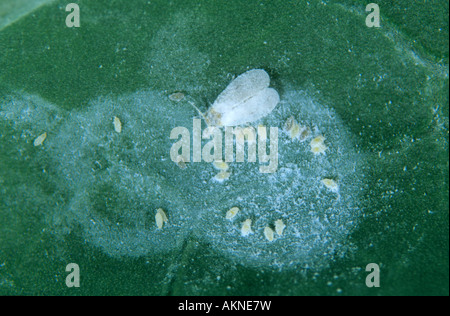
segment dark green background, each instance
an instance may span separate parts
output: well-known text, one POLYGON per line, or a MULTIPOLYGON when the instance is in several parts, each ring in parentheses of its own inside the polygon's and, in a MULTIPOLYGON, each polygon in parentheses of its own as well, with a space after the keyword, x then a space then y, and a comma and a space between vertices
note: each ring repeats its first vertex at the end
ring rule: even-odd
POLYGON ((210 82, 219 82, 210 89, 195 89, 187 92, 195 98, 211 103, 228 80, 226 73, 240 74, 248 67, 269 69, 274 79, 281 78, 301 88, 313 86, 322 99, 330 104, 357 137, 358 144, 368 155, 368 188, 365 193, 364 220, 350 238, 359 248, 354 256, 340 260, 324 271, 301 274, 291 271, 248 268, 224 259, 207 245, 193 237, 186 239, 181 252, 138 258, 112 258, 85 242, 76 229, 62 238, 46 233, 49 224, 41 212, 55 203, 50 179, 38 174, 40 166, 33 152, 26 161, 15 153, 12 138, 17 132, 10 123, 1 122, 0 160, 0 293, 33 295, 132 294, 161 295, 449 295, 448 120, 448 1, 378 1, 382 16, 382 28, 368 30, 364 25, 364 1, 310 1, 311 5, 295 1, 186 1, 94 0, 79 1, 82 25, 78 30, 65 27, 65 5, 69 2, 56 1, 35 7, 20 1, 0 0, 0 97, 2 104, 11 93, 27 93, 36 94, 67 111, 89 106, 89 102, 103 95, 122 95, 146 88, 162 91, 175 91, 183 87, 207 87, 210 82), (167 60, 179 62, 166 65, 159 59, 149 72, 152 50, 164 50, 164 42, 154 42, 155 35, 177 14, 182 18, 184 13, 193 21, 191 33, 179 30, 180 34, 190 34, 183 41, 208 56, 210 63, 205 72, 189 79, 190 58, 177 55, 167 43, 167 60), (369 81, 360 90, 352 80, 354 73, 376 73, 386 66, 394 76, 379 84, 369 81), (65 287, 65 265, 76 261, 82 268, 82 286, 78 290, 65 287), (376 289, 366 288, 364 267, 369 261, 381 264, 382 287, 376 289), (22 188, 30 183, 43 185, 48 195, 34 200, 32 190, 24 197, 22 188), (353 60, 340 54, 350 41, 355 48, 353 60), (423 63, 417 67, 405 54, 413 51, 423 63), (402 193, 386 199, 384 193, 395 187, 402 193), (389 99, 399 106, 385 110, 384 103, 389 99), (282 66, 278 56, 288 56, 289 66, 282 66), (258 43, 258 39, 272 39, 262 48, 258 43), (16 202, 5 207, 6 196, 16 202), (351 107, 346 102, 349 95, 353 98, 351 107), (390 154, 378 160, 381 151, 390 154), (411 172, 399 173, 406 165, 411 172), (392 41, 387 40, 384 32, 388 33, 392 41))

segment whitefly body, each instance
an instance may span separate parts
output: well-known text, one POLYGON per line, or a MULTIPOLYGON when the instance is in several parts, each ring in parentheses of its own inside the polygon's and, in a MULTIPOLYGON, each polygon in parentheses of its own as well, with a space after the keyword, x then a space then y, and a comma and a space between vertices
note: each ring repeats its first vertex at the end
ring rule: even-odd
POLYGON ((278 93, 275 89, 269 88, 270 82, 270 78, 266 71, 259 69, 254 69, 246 72, 235 78, 217 98, 205 115, 206 120, 209 125, 218 126, 235 126, 257 121, 270 113, 276 106, 280 100, 278 93))

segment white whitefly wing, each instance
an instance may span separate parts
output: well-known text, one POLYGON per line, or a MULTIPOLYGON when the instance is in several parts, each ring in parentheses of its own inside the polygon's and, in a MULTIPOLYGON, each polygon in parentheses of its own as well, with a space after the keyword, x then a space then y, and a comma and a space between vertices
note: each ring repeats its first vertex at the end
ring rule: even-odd
POLYGON ((265 116, 271 112, 279 102, 279 96, 276 90, 269 88, 270 78, 266 71, 259 69, 254 69, 248 71, 234 79, 218 97, 207 114, 208 119, 212 125, 232 126, 239 125, 255 121, 265 116))
POLYGON ((241 125, 246 123, 253 122, 269 114, 275 107, 279 101, 279 96, 275 89, 270 88, 266 88, 250 98, 238 104, 232 108, 232 110, 222 113, 220 120, 223 126, 230 126, 241 125))
POLYGON ((222 113, 231 109, 240 103, 254 96, 256 93, 269 87, 270 81, 269 75, 263 69, 253 69, 242 74, 235 78, 219 95, 212 106, 216 111, 222 113))

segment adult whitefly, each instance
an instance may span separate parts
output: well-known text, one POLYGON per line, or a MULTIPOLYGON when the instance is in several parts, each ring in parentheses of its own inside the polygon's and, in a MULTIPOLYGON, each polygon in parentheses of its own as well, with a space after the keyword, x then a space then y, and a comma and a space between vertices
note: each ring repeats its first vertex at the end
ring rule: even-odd
POLYGON ((259 69, 254 69, 246 72, 235 78, 217 98, 205 115, 206 120, 209 125, 226 126, 235 126, 256 121, 261 118, 269 114, 276 106, 280 100, 278 93, 275 89, 269 88, 270 82, 270 78, 266 71, 259 69))

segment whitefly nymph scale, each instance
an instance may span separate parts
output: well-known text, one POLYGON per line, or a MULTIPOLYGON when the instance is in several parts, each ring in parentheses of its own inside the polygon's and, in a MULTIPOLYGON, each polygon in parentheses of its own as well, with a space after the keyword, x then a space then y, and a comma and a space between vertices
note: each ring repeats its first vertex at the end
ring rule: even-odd
POLYGON ((163 209, 159 208, 158 208, 156 213, 155 215, 155 219, 156 225, 158 229, 162 229, 164 224, 168 222, 168 218, 166 214, 163 209))
POLYGON ((45 131, 44 133, 40 135, 35 139, 33 143, 35 145, 33 146, 38 146, 42 145, 47 137, 47 133, 45 131))

